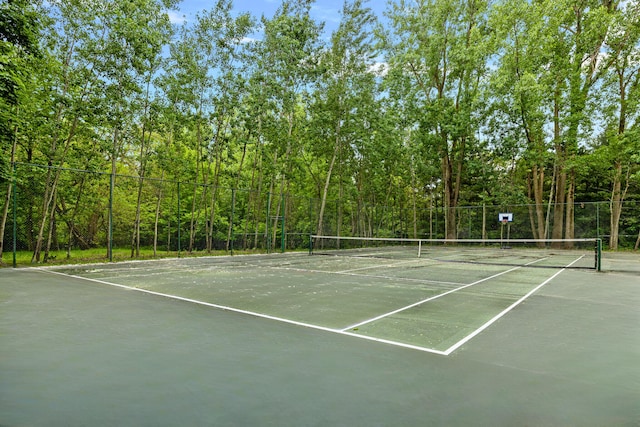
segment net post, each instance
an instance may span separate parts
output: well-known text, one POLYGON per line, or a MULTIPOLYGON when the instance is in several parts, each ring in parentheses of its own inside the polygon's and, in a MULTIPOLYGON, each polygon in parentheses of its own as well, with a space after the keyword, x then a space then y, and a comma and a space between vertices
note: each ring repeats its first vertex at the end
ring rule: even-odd
POLYGON ((600 272, 601 270, 602 248, 602 241, 601 237, 596 239, 595 248, 595 265, 596 271, 600 272))
POLYGON ((309 238, 309 245, 308 247, 310 257, 313 253, 313 235, 314 234, 310 233, 309 238))
POLYGON ((418 258, 422 257, 421 256, 421 251, 422 241, 420 238, 418 241, 418 258))

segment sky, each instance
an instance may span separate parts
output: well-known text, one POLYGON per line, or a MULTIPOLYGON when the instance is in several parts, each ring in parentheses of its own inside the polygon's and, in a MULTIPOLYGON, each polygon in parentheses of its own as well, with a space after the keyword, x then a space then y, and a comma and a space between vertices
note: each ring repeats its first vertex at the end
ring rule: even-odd
MULTIPOLYGON (((325 22, 325 33, 327 37, 338 27, 341 18, 340 14, 345 0, 316 0, 311 9, 311 16, 320 22, 325 22)), ((281 0, 233 0, 234 12, 238 13, 245 12, 249 12, 258 19, 263 15, 270 19, 281 4, 281 0)), ((193 22, 197 12, 214 6, 216 0, 184 0, 179 6, 180 10, 171 13, 172 21, 177 24, 182 23, 185 19, 189 22, 193 22)), ((376 15, 380 18, 387 5, 387 0, 371 0, 364 5, 373 10, 376 15)))

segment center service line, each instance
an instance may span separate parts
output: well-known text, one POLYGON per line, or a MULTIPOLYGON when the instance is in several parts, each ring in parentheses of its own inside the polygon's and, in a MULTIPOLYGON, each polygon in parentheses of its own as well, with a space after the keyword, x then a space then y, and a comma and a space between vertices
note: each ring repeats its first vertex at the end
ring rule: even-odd
POLYGON ((508 273, 544 260, 548 258, 543 258, 528 263, 522 266, 518 266, 513 268, 482 279, 472 283, 462 286, 420 301, 384 314, 375 317, 347 327, 342 329, 343 332, 347 331, 384 318, 423 304, 445 296, 458 291, 462 290, 508 273))
POLYGON ((495 316, 475 331, 445 351, 444 354, 448 356, 449 355, 460 347, 486 329, 521 303, 560 274, 584 257, 584 254, 572 262, 549 278, 504 310, 495 316))

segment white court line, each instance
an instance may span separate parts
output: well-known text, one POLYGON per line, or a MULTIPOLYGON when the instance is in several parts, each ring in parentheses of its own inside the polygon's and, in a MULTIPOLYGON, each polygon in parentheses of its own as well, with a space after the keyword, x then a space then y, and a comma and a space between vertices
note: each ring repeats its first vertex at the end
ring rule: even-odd
POLYGON ((486 329, 521 303, 560 274, 584 257, 584 254, 557 272, 514 303, 488 321, 479 328, 455 344, 445 351, 444 354, 448 356, 460 347, 486 329))
POLYGON ((365 270, 369 270, 373 268, 385 268, 394 267, 398 265, 413 263, 420 259, 418 258, 416 259, 411 259, 407 261, 401 261, 389 264, 381 264, 369 265, 365 267, 353 268, 351 268, 347 270, 338 271, 337 273, 351 273, 355 271, 365 270))
POLYGON ((420 259, 411 259, 411 260, 394 263, 382 264, 383 265, 378 264, 370 266, 363 267, 345 270, 339 271, 335 273, 349 273, 363 270, 381 268, 388 268, 397 266, 409 263, 414 263, 420 259))
POLYGON ((545 259, 543 259, 533 261, 522 266, 518 266, 510 269, 465 285, 417 302, 412 304, 375 317, 349 326, 341 330, 344 331, 350 330, 361 326, 384 318, 415 307, 434 300, 481 283, 494 278, 530 265, 545 259))
POLYGON ((119 288, 186 302, 251 316, 280 322, 308 328, 362 339, 396 346, 441 355, 445 355, 444 351, 379 338, 346 332, 341 330, 292 320, 250 311, 235 308, 168 294, 148 290, 114 283, 102 280, 67 274, 50 270, 45 268, 33 268, 41 272, 79 279, 119 288))
MULTIPOLYGON (((553 275, 506 309, 484 324, 472 333, 444 351, 385 339, 378 338, 350 332, 348 330, 363 324, 373 321, 373 319, 344 329, 336 329, 263 314, 235 308, 182 297, 114 283, 102 280, 67 274, 50 270, 45 268, 34 268, 38 271, 83 280, 162 297, 238 313, 308 328, 357 338, 439 355, 448 356, 467 342, 476 336, 510 311, 571 266, 585 256, 581 256, 553 275)), ((523 267, 519 266, 453 290, 447 292, 384 315, 376 317, 379 319, 438 298, 457 291, 483 282, 523 267)), ((542 260, 537 260, 525 265, 529 265, 542 260)))
POLYGON ((356 277, 373 278, 391 280, 406 281, 424 284, 430 284, 445 285, 458 286, 464 284, 459 282, 452 282, 429 280, 423 279, 389 276, 365 274, 361 274, 346 272, 340 272, 300 268, 296 267, 274 266, 264 266, 256 265, 256 267, 264 268, 268 268, 280 270, 286 270, 302 272, 321 273, 332 275, 332 274, 350 276, 356 277))

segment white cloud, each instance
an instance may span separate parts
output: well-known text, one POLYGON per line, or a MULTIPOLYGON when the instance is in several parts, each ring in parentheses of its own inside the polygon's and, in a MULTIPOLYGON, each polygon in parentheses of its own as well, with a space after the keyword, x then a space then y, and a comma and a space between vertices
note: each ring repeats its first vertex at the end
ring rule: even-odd
POLYGON ((339 10, 335 8, 330 8, 313 5, 311 9, 311 13, 317 18, 321 21, 329 23, 339 23, 341 19, 341 15, 339 10))
POLYGON ((373 74, 378 76, 381 77, 385 76, 388 72, 389 68, 389 64, 385 62, 376 62, 370 66, 368 71, 373 74))
POLYGON ((260 41, 260 40, 255 38, 249 37, 242 37, 244 38, 240 39, 239 44, 248 44, 260 41))
POLYGON ((185 15, 180 13, 180 12, 172 10, 168 10, 167 13, 169 17, 171 23, 179 25, 184 23, 187 20, 185 15))

